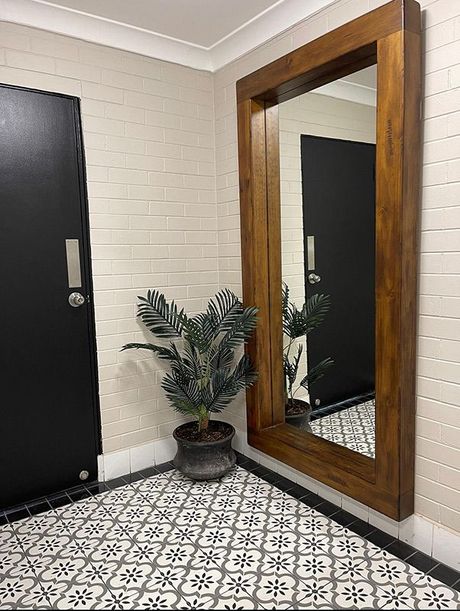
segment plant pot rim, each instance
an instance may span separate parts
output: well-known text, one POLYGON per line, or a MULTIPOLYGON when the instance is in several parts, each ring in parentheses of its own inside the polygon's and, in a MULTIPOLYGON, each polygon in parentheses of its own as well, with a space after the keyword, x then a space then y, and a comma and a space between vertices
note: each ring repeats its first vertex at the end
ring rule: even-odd
POLYGON ((288 407, 288 402, 286 402, 285 407, 285 417, 289 417, 292 418, 302 416, 311 412, 312 411, 312 407, 310 403, 309 402, 302 399, 295 399, 296 402, 305 404, 304 405, 304 411, 295 413, 293 414, 288 414, 287 405, 288 407))
POLYGON ((219 440, 211 441, 197 441, 189 440, 178 437, 176 432, 182 428, 189 425, 191 423, 189 422, 180 425, 173 430, 173 438, 179 443, 183 444, 197 447, 202 446, 217 446, 227 442, 233 438, 236 432, 234 427, 229 423, 223 421, 217 420, 213 420, 209 422, 220 424, 223 424, 227 426, 231 429, 230 433, 225 437, 219 440))

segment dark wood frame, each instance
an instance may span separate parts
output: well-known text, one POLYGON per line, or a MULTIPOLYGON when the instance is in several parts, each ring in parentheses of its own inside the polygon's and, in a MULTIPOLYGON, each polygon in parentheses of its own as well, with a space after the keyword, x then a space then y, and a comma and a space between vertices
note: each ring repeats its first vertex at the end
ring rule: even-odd
POLYGON ((244 303, 260 307, 259 327, 247 349, 259 372, 259 382, 247 392, 248 439, 250 445, 399 521, 413 513, 415 418, 415 353, 418 190, 419 180, 421 51, 420 46, 420 6, 415 0, 393 0, 286 55, 238 81, 237 86, 243 289, 244 303), (280 193, 278 125, 278 104, 334 80, 376 63, 378 67, 376 170, 376 460, 285 424, 282 363, 280 193))

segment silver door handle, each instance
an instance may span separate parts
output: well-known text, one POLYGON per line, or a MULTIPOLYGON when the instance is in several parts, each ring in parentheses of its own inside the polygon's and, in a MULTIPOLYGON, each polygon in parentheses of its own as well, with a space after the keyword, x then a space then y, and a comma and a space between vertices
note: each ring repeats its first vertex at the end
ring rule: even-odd
POLYGON ((69 295, 68 301, 71 306, 75 308, 80 307, 86 302, 86 301, 85 297, 80 293, 78 292, 74 292, 69 295))
POLYGON ((318 275, 314 273, 310 273, 308 276, 308 282, 311 284, 315 284, 321 281, 321 277, 318 275))
POLYGON ((311 235, 310 235, 308 236, 307 237, 307 262, 308 268, 311 272, 315 270, 315 236, 311 235))
POLYGON ((79 288, 82 286, 80 262, 79 245, 79 239, 66 239, 65 242, 67 262, 68 282, 68 288, 79 288))

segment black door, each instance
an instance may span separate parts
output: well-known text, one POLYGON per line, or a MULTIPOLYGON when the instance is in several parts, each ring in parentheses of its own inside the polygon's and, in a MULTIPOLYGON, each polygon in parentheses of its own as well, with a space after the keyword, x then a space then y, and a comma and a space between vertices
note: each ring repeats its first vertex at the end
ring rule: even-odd
POLYGON ((2 396, 0 426, 0 507, 22 502, 78 483, 80 471, 88 471, 90 480, 96 478, 99 437, 97 386, 90 271, 85 183, 78 100, 70 97, 0 85, 0 276, 2 291, 0 303, 2 396), (69 302, 69 296, 75 291, 84 297, 74 299, 74 308, 69 302))
POLYGON ((310 389, 312 406, 326 406, 374 392, 375 378, 375 183, 375 145, 371 144, 302 135, 301 140, 306 282, 306 297, 316 293, 330 294, 331 308, 324 322, 307 337, 308 363, 312 366, 329 356, 336 362, 310 389), (311 285, 309 277, 313 273, 321 279, 311 285))

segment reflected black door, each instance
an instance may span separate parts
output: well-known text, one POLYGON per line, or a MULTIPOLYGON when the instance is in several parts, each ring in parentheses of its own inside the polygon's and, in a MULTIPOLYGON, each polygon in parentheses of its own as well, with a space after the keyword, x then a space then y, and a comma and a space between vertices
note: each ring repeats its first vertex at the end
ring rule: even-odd
POLYGON ((310 388, 312 407, 329 405, 373 392, 375 383, 375 185, 375 145, 371 144, 302 135, 301 140, 306 283, 306 297, 316 293, 330 294, 331 308, 324 322, 307 337, 307 353, 310 367, 328 356, 336 363, 310 388), (314 269, 308 269, 308 236, 314 236, 314 269), (319 282, 312 284, 307 279, 312 272, 321 278, 319 282))
POLYGON ((78 100, 73 98, 0 85, 0 274, 2 297, 0 301, 1 333, 0 369, 2 377, 0 464, 0 507, 22 502, 79 483, 79 472, 87 470, 90 478, 96 478, 99 432, 92 306, 88 298, 91 294, 85 189, 78 100), (69 283, 65 241, 70 239, 69 248, 74 247, 73 281, 69 283), (67 299, 74 290, 86 299, 80 307, 72 307, 67 299))

